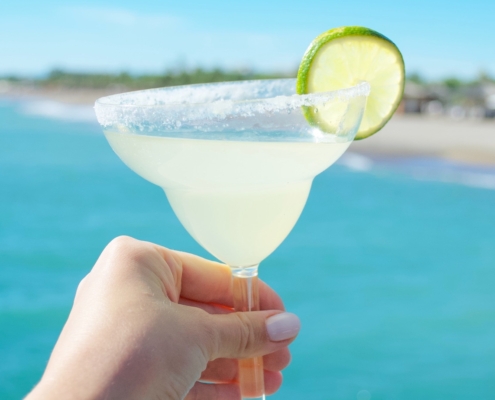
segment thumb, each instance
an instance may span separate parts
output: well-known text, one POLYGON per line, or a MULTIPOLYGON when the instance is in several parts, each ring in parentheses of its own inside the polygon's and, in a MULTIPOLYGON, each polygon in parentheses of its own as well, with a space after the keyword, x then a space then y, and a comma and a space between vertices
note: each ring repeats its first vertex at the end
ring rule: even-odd
POLYGON ((219 315, 210 315, 208 323, 208 330, 212 333, 209 337, 210 360, 218 358, 249 358, 268 354, 287 346, 295 339, 300 329, 300 320, 295 314, 283 312, 279 314, 275 311, 258 311, 254 312, 238 312, 219 315))

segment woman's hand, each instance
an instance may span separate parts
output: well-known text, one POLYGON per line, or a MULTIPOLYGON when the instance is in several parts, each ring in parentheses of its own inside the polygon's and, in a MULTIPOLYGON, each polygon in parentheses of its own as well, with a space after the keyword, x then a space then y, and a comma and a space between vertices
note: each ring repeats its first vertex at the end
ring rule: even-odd
POLYGON ((245 313, 233 312, 230 269, 226 266, 184 253, 176 252, 150 243, 120 236, 106 247, 92 270, 80 283, 71 313, 54 349, 43 378, 27 399, 198 399, 205 400, 240 399, 237 377, 237 359, 264 355, 264 372, 266 393, 270 394, 278 390, 282 381, 281 370, 289 364, 290 356, 287 347, 298 333, 300 325, 296 315, 284 312, 283 303, 276 293, 264 283, 260 281, 260 302, 262 311, 245 313), (206 384, 199 381, 212 382, 216 384, 206 384))

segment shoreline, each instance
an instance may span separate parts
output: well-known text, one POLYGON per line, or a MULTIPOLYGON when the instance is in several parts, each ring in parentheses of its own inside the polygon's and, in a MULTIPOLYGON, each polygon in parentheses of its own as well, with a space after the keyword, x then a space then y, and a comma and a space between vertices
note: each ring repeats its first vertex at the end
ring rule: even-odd
MULTIPOLYGON (((457 120, 443 116, 430 117, 426 115, 396 114, 381 131, 367 139, 353 142, 348 151, 370 157, 401 158, 416 158, 420 157, 442 159, 472 166, 491 167, 495 166, 495 120, 481 120, 469 119, 457 120)), ((23 102, 36 101, 50 101, 59 103, 63 106, 92 106, 97 98, 127 91, 125 87, 116 87, 105 89, 95 89, 81 88, 75 89, 57 88, 21 87, 12 87, 7 91, 0 93, 0 98, 23 102)))
POLYGON ((410 115, 395 115, 382 130, 373 136, 364 140, 353 142, 350 147, 350 151, 375 157, 399 157, 406 158, 415 157, 438 158, 469 165, 480 166, 495 166, 495 120, 458 120, 442 117, 434 117, 410 115))
POLYGON ((127 87, 115 87, 103 89, 83 88, 43 88, 35 86, 12 86, 8 89, 0 92, 0 98, 22 101, 37 100, 49 100, 66 104, 75 105, 93 105, 98 98, 120 93, 127 91, 127 87))

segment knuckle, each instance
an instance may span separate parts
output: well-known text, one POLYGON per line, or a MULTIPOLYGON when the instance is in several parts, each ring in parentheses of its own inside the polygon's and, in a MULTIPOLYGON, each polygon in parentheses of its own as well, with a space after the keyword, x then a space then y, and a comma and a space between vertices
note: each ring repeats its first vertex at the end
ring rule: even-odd
POLYGON ((144 261, 147 253, 147 248, 143 242, 127 236, 120 236, 113 239, 105 248, 95 266, 95 270, 99 273, 119 274, 136 270, 135 267, 144 261))
POLYGON ((174 251, 164 247, 164 251, 166 255, 165 260, 175 282, 177 282, 178 286, 181 286, 183 266, 182 264, 182 260, 176 255, 174 251))
POLYGON ((191 306, 192 317, 196 322, 198 327, 197 332, 199 336, 198 340, 195 342, 199 343, 204 357, 207 362, 215 359, 221 345, 219 342, 219 337, 215 322, 209 313, 207 313, 200 309, 192 308, 191 306))
POLYGON ((125 249, 133 245, 137 240, 131 237, 123 235, 121 235, 111 240, 107 247, 113 249, 120 250, 125 249))
POLYGON ((115 238, 109 243, 105 249, 105 251, 111 259, 119 258, 120 257, 124 257, 128 258, 134 255, 136 252, 138 241, 130 237, 126 236, 120 236, 115 238))
POLYGON ((79 292, 84 289, 83 288, 85 282, 88 276, 89 275, 87 275, 83 277, 79 283, 77 287, 76 292, 79 292))
POLYGON ((89 275, 89 274, 82 278, 77 287, 76 290, 75 298, 78 298, 84 290, 85 286, 87 286, 87 283, 86 285, 89 275))
POLYGON ((139 263, 145 260, 149 251, 147 244, 131 237, 127 236, 119 236, 114 239, 108 244, 107 248, 112 258, 125 258, 125 260, 139 263))
POLYGON ((246 314, 247 313, 238 312, 234 314, 238 320, 238 324, 233 325, 237 327, 237 332, 235 332, 238 338, 238 344, 237 353, 242 354, 248 352, 250 352, 259 339, 255 328, 246 314))

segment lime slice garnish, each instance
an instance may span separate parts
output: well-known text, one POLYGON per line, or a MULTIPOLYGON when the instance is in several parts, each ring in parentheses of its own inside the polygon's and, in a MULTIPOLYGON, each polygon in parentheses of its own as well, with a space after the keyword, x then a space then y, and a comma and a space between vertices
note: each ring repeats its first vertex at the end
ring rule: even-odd
MULTIPOLYGON (((355 139, 363 139, 375 133, 383 127, 391 117, 397 108, 403 95, 405 79, 405 70, 403 58, 396 45, 386 37, 376 31, 363 27, 351 26, 332 29, 320 35, 311 43, 302 59, 297 76, 297 94, 304 94, 331 91, 353 86, 363 81, 369 82, 371 88, 367 101, 361 124, 357 133, 355 139)), ((305 115, 309 122, 317 125, 325 131, 325 112, 315 112, 306 108, 305 115)))

